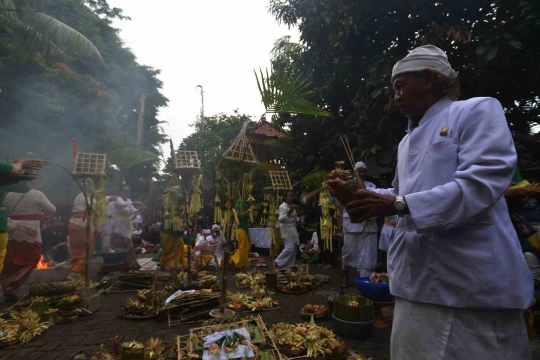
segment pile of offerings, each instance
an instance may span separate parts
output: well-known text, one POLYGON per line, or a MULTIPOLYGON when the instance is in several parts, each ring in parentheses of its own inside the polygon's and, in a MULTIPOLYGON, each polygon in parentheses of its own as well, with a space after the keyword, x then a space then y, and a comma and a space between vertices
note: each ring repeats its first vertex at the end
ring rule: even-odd
POLYGON ((165 306, 164 308, 167 312, 170 327, 174 323, 178 323, 188 321, 193 321, 208 318, 210 311, 220 306, 219 294, 216 294, 202 290, 193 290, 183 291, 179 290, 168 298, 165 302, 165 306))
POLYGON ((251 287, 264 284, 266 279, 265 275, 261 272, 255 269, 246 273, 237 273, 235 276, 235 280, 236 284, 239 289, 251 287))
POLYGON ((146 272, 134 271, 129 271, 128 273, 122 274, 117 275, 113 282, 109 292, 113 293, 116 292, 127 292, 140 290, 145 289, 151 289, 153 286, 155 278, 153 274, 150 274, 146 272))
POLYGON ((104 344, 101 345, 99 350, 96 355, 90 358, 90 360, 112 360, 116 359, 123 360, 161 360, 173 358, 176 358, 172 344, 167 344, 158 338, 150 338, 145 344, 135 341, 130 341, 120 344, 119 340, 121 336, 116 336, 112 344, 113 351, 109 352, 104 344))
POLYGON ((328 357, 347 357, 347 349, 345 343, 329 329, 312 324, 304 323, 295 325, 284 323, 277 323, 270 329, 270 335, 277 345, 279 351, 289 357, 316 357, 320 355, 328 357))
POLYGON ((53 324, 41 321, 41 316, 36 312, 28 308, 21 311, 14 310, 6 314, 2 314, 0 318, 0 348, 8 348, 13 346, 27 343, 41 334, 53 324))
MULTIPOLYGON (((191 358, 223 360, 237 358, 246 358, 254 360, 279 360, 280 357, 274 344, 270 337, 262 319, 259 316, 254 318, 231 323, 227 323, 208 326, 190 330, 189 338, 185 340, 187 346, 178 346, 179 349, 186 348, 187 354, 179 353, 179 358, 187 357, 191 358)), ((177 340, 180 342, 181 336, 177 340)))
POLYGON ((389 277, 387 273, 372 273, 370 277, 370 283, 384 283, 388 284, 389 282, 389 277))
POLYGON ((306 304, 303 308, 300 313, 300 317, 304 320, 309 320, 313 317, 315 319, 323 318, 324 317, 328 315, 328 308, 324 305, 318 305, 306 304))
POLYGON ((278 285, 278 290, 281 292, 291 294, 300 294, 305 293, 314 288, 314 284, 316 280, 315 277, 304 272, 288 272, 286 278, 288 279, 282 281, 278 285))
POLYGON ((139 300, 128 299, 127 301, 120 309, 124 318, 128 320, 141 320, 153 318, 155 317, 163 310, 165 297, 166 296, 165 291, 155 290, 140 290, 137 292, 139 300))
POLYGON ((272 293, 265 291, 267 290, 263 287, 256 286, 253 290, 251 294, 236 293, 228 292, 228 296, 229 302, 227 306, 229 308, 236 311, 252 311, 254 312, 275 309, 279 308, 279 302, 273 300, 271 296, 272 293))

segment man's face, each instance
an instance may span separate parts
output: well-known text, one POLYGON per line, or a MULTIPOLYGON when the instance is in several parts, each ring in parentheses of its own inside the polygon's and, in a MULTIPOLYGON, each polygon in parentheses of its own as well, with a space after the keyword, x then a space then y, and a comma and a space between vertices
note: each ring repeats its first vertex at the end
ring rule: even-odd
POLYGON ((395 92, 395 100, 401 112, 409 118, 416 121, 420 120, 426 111, 425 100, 426 96, 431 88, 431 84, 427 82, 425 78, 412 73, 398 75, 393 82, 393 88, 395 92))
POLYGON ((130 189, 127 187, 125 187, 121 189, 120 196, 125 199, 129 198, 130 196, 130 189))
POLYGON ((357 169, 358 175, 361 179, 364 179, 367 175, 367 170, 362 168, 358 168, 360 169, 357 169))
POLYGON ((62 220, 56 219, 55 219, 52 224, 53 228, 55 229, 59 229, 62 225, 62 220))

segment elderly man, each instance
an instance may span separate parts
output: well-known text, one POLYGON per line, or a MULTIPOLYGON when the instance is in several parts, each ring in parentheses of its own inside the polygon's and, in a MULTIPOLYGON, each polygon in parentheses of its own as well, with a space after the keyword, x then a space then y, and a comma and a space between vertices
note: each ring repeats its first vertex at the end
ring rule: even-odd
MULTIPOLYGON (((392 189, 357 190, 356 200, 346 205, 347 211, 363 221, 374 216, 400 215, 388 256, 391 292, 396 298, 391 344, 391 359, 532 359, 523 317, 523 310, 529 306, 533 297, 533 284, 512 225, 503 193, 510 183, 516 167, 516 152, 501 104, 493 98, 474 98, 463 101, 455 101, 459 92, 457 75, 452 69, 444 52, 435 46, 427 45, 415 49, 393 67, 392 79, 396 102, 402 113, 408 117, 408 133, 398 147, 398 163, 392 189)), ((332 190, 341 185, 340 180, 330 183, 332 190)))

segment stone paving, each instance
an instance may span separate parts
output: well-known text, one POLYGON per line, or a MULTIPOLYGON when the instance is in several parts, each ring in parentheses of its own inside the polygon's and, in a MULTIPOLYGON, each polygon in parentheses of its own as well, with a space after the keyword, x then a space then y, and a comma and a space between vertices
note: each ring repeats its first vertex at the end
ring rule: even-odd
MULTIPOLYGON (((161 322, 154 320, 136 321, 126 321, 121 318, 119 308, 128 298, 137 298, 135 293, 108 294, 104 300, 104 305, 99 312, 70 324, 56 324, 29 343, 18 349, 0 351, 0 359, 34 359, 47 360, 88 359, 97 352, 100 344, 107 343, 117 335, 122 336, 122 341, 135 340, 144 342, 151 337, 158 337, 167 342, 173 342, 177 335, 187 334, 190 327, 198 327, 200 323, 185 324, 168 327, 167 322, 161 322)), ((315 291, 300 295, 286 295, 278 293, 274 295, 281 303, 280 309, 260 313, 269 327, 276 322, 288 322, 293 323, 300 322, 299 312, 306 303, 319 304, 326 303, 323 296, 336 293, 338 289, 337 270, 323 270, 314 265, 310 265, 310 273, 320 273, 332 276, 330 282, 315 291)), ((374 329, 373 335, 366 339, 358 341, 352 340, 348 341, 350 346, 364 355, 375 360, 385 360, 389 359, 390 330, 380 330, 374 329)), ((540 359, 540 344, 533 343, 534 353, 534 359, 540 359)), ((332 320, 317 320, 318 324, 332 328, 332 320)), ((236 291, 236 286, 229 275, 229 289, 236 291)), ((390 320, 392 315, 391 309, 385 309, 384 315, 390 320)), ((347 292, 356 294, 356 289, 350 287, 347 292)))

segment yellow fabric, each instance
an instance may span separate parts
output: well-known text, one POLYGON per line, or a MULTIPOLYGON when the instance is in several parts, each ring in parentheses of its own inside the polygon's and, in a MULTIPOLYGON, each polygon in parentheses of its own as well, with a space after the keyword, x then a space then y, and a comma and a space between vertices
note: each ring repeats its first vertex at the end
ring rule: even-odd
POLYGON ((283 240, 281 237, 279 228, 274 229, 274 238, 275 240, 273 244, 271 249, 270 254, 273 257, 277 257, 280 253, 281 247, 283 244, 283 240))
POLYGON ((249 237, 247 233, 244 229, 239 228, 236 232, 238 244, 238 250, 231 258, 235 265, 241 267, 246 267, 248 261, 250 249, 250 244, 249 237))
MULTIPOLYGON (((175 238, 172 234, 167 232, 162 231, 160 232, 161 240, 161 255, 160 260, 161 266, 174 266, 175 258, 174 254, 175 250, 175 238)), ((184 251, 186 251, 183 240, 180 236, 176 240, 178 243, 178 247, 177 260, 178 266, 183 266, 184 251)))
MULTIPOLYGON (((188 245, 186 244, 183 245, 182 260, 182 266, 187 266, 188 264, 188 245)), ((193 252, 193 248, 190 249, 190 257, 193 252)))
MULTIPOLYGON (((81 276, 85 276, 86 250, 86 226, 80 226, 70 221, 68 228, 69 238, 69 243, 71 262, 71 272, 80 274, 81 276)), ((89 242, 90 246, 89 249, 91 255, 94 251, 94 235, 93 230, 94 229, 90 228, 89 235, 89 242)))
POLYGON ((217 265, 217 257, 214 256, 216 255, 197 255, 195 261, 195 266, 202 265, 200 266, 205 267, 209 265, 212 260, 216 260, 215 261, 217 265))
POLYGON ((6 254, 8 239, 8 233, 6 232, 0 232, 0 274, 2 271, 6 254))
POLYGON ((134 231, 133 224, 131 217, 127 216, 120 216, 118 215, 113 217, 113 220, 127 220, 129 222, 130 226, 130 232, 132 236, 134 231))

